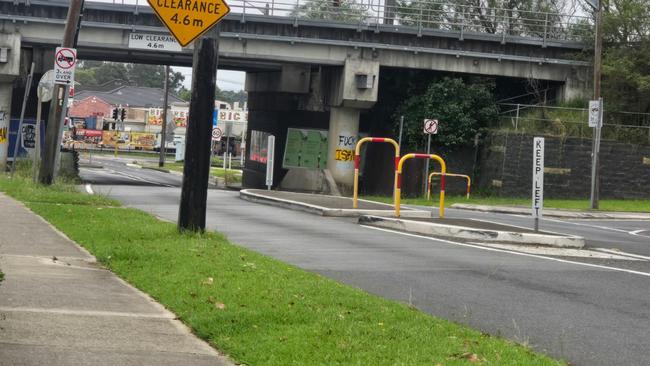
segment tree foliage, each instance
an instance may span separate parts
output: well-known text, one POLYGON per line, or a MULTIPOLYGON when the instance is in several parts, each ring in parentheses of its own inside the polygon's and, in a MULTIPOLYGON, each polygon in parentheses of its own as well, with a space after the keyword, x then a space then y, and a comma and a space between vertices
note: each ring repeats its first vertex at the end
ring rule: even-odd
MULTIPOLYGON (((164 87, 165 66, 159 65, 131 64, 108 62, 95 62, 84 61, 75 72, 76 81, 85 87, 99 86, 114 80, 122 80, 131 85, 143 87, 162 88, 164 87)), ((184 77, 181 72, 172 72, 170 75, 169 86, 172 91, 176 92, 180 91, 184 77)))
POLYGON ((649 113, 650 108, 650 4, 647 0, 610 0, 605 2, 604 33, 604 40, 605 44, 603 62, 603 95, 609 108, 627 111, 649 113))
MULTIPOLYGON (((424 119, 436 119, 440 121, 440 128, 438 134, 432 136, 432 141, 439 146, 451 147, 465 144, 473 139, 478 131, 488 126, 489 122, 496 119, 498 113, 493 93, 494 85, 490 83, 467 83, 460 78, 443 77, 444 78, 433 81, 423 93, 414 95, 403 102, 399 109, 399 114, 404 115, 405 119, 403 138, 403 144, 413 149, 420 149, 425 146, 426 137, 422 132, 424 119)), ((400 128, 397 123, 396 129, 400 128)))
POLYGON ((401 24, 410 25, 421 25, 426 28, 453 30, 459 31, 461 27, 467 32, 482 32, 494 34, 500 32, 517 35, 541 37, 546 32, 553 32, 561 27, 561 9, 566 6, 566 0, 448 0, 444 1, 436 0, 423 1, 419 0, 398 0, 398 13, 401 24))
MULTIPOLYGON (((215 93, 215 99, 217 100, 226 102, 232 104, 238 101, 242 107, 247 100, 247 93, 243 90, 235 91, 225 90, 221 90, 217 85, 215 93)), ((191 91, 183 87, 178 92, 178 97, 186 101, 190 101, 191 97, 191 91)))
POLYGON ((300 17, 314 19, 322 19, 342 21, 353 21, 357 22, 366 19, 369 15, 365 6, 354 0, 309 0, 295 7, 290 14, 293 17, 300 17))

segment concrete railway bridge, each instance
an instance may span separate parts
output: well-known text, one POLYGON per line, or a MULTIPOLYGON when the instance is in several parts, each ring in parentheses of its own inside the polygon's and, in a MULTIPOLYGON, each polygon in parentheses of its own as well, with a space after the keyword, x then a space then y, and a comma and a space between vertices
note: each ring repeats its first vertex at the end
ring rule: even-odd
MULTIPOLYGON (((354 7, 342 9, 331 5, 312 9, 308 0, 228 1, 233 11, 220 24, 220 68, 246 71, 246 89, 249 93, 249 142, 252 129, 273 134, 277 136, 278 151, 283 151, 288 127, 309 127, 329 130, 328 170, 339 185, 350 186, 352 179, 352 162, 335 160, 339 141, 349 141, 359 133, 359 115, 377 102, 380 72, 385 68, 433 70, 446 72, 551 81, 560 85, 559 98, 570 99, 588 95, 591 64, 574 60, 572 55, 590 46, 580 42, 580 36, 593 30, 589 18, 556 14, 513 12, 506 9, 480 9, 446 5, 433 9, 426 8, 427 2, 417 3, 408 8, 398 8, 393 0, 359 0, 354 7)), ((13 116, 18 113, 16 100, 23 98, 16 90, 23 88, 26 74, 32 61, 36 63, 36 79, 52 66, 54 48, 60 44, 69 0, 0 0, 0 112, 13 116)), ((77 46, 80 59, 191 66, 192 46, 178 51, 147 50, 128 48, 131 33, 169 34, 144 0, 86 0, 77 46)), ((251 160, 246 166, 245 185, 262 186, 264 166, 251 160)), ((276 165, 278 182, 285 174, 281 166, 281 153, 276 165)), ((299 181, 307 178, 296 176, 299 181)))

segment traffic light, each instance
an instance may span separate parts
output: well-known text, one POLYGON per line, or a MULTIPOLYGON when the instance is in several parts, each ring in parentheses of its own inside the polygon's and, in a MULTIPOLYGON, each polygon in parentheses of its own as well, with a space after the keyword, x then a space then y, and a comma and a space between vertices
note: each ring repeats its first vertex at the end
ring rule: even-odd
POLYGON ((122 108, 124 109, 121 109, 121 121, 124 121, 126 118, 126 109, 122 108))
POLYGON ((112 110, 112 118, 113 120, 117 120, 118 116, 118 109, 116 108, 112 110))

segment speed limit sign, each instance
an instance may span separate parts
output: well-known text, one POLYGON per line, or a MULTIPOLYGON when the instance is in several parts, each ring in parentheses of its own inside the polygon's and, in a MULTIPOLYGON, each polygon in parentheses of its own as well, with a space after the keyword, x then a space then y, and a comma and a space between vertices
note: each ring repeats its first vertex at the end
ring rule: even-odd
POLYGON ((215 127, 212 132, 212 140, 215 141, 220 141, 223 135, 223 133, 221 129, 217 127, 215 127))

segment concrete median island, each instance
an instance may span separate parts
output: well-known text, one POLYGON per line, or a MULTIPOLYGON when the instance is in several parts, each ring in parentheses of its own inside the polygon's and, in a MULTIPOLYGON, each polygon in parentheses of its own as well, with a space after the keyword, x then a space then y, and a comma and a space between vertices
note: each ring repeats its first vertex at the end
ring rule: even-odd
MULTIPOLYGON (((284 191, 272 191, 248 189, 240 191, 240 197, 245 200, 253 202, 301 211, 323 216, 338 217, 358 217, 362 215, 387 216, 394 216, 394 205, 364 200, 359 200, 359 209, 353 209, 352 199, 347 197, 332 196, 316 194, 290 192, 284 191)), ((431 218, 431 211, 424 210, 402 209, 402 216, 406 217, 421 218, 431 218)))
POLYGON ((428 236, 469 240, 477 240, 489 242, 510 243, 529 245, 538 245, 565 248, 582 248, 585 244, 585 238, 550 232, 536 232, 532 230, 515 226, 504 225, 485 221, 469 219, 413 219, 395 218, 364 215, 359 218, 359 224, 428 236))

